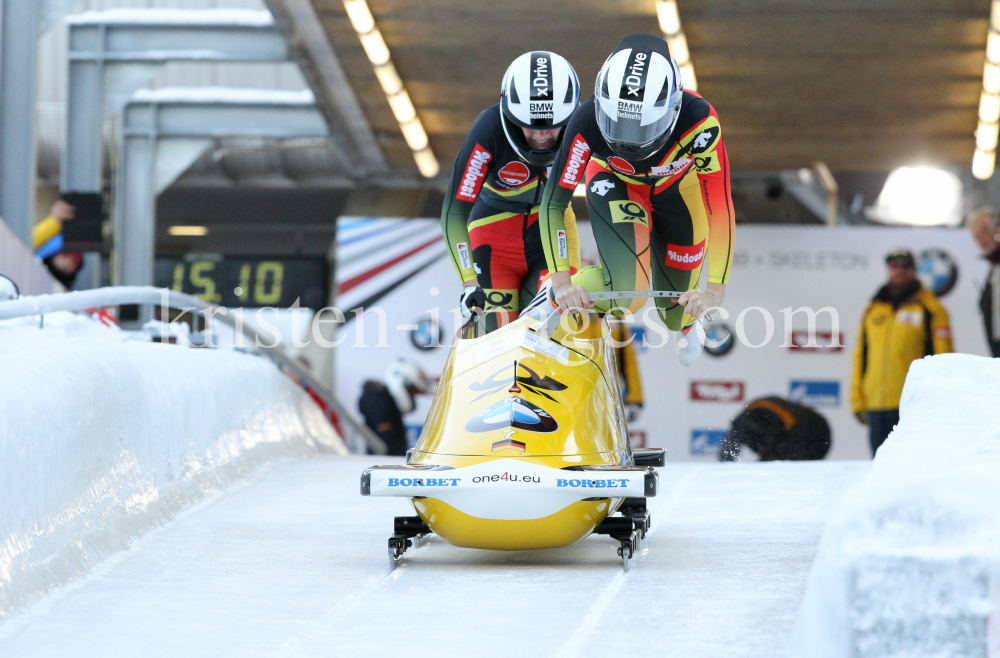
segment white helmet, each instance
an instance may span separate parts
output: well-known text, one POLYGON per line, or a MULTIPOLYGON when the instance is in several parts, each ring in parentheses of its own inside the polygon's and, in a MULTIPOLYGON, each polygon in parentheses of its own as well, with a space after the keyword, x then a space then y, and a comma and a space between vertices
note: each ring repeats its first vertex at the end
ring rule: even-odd
POLYGON ((413 410, 415 406, 413 392, 428 392, 430 386, 429 379, 420 367, 413 362, 398 358, 387 370, 385 376, 386 386, 393 398, 401 414, 405 414, 413 410))
POLYGON ((19 299, 19 290, 15 282, 11 279, 3 275, 0 275, 0 302, 19 299))
POLYGON ((548 51, 533 51, 524 54, 515 59, 504 74, 501 90, 501 121, 508 141, 521 158, 532 165, 544 167, 551 165, 559 148, 562 137, 562 132, 553 147, 543 150, 531 149, 520 128, 547 130, 565 126, 579 103, 580 90, 578 78, 572 66, 561 55, 548 51))
POLYGON ((632 162, 640 162, 660 150, 670 137, 679 117, 683 95, 683 87, 679 69, 663 39, 649 34, 634 34, 624 37, 602 67, 596 79, 595 90, 597 123, 602 135, 615 155, 632 162))

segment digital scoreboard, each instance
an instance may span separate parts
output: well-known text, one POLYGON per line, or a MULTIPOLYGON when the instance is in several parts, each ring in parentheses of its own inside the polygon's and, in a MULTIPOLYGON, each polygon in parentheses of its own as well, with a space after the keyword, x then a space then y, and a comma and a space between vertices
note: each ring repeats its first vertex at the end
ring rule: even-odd
POLYGON ((206 302, 227 307, 268 307, 289 308, 298 298, 300 306, 317 309, 327 306, 329 283, 329 270, 325 258, 232 258, 188 256, 181 258, 156 258, 154 275, 155 285, 196 296, 206 302))

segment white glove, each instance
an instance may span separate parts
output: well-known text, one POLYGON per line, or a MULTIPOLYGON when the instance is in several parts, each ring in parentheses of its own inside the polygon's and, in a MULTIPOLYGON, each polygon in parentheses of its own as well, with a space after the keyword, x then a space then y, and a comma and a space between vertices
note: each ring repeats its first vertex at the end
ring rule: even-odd
POLYGON ((467 323, 473 317, 474 309, 478 307, 481 311, 485 310, 486 298, 484 290, 478 286, 466 286, 463 290, 460 300, 460 307, 464 319, 467 323))

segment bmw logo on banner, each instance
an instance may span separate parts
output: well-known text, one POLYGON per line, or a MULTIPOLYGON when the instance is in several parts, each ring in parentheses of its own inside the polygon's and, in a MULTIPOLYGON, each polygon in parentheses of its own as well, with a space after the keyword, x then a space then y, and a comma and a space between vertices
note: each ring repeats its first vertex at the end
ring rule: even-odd
POLYGON ((466 431, 477 433, 484 432, 511 427, 522 430, 545 433, 554 432, 558 429, 558 423, 552 416, 538 406, 526 400, 517 397, 511 396, 489 406, 479 412, 468 421, 465 426, 466 431))
POLYGON ((722 323, 710 324, 705 328, 706 334, 706 339, 704 349, 708 354, 714 357, 721 357, 731 352, 735 345, 735 339, 733 334, 729 327, 722 323))
POLYGON ((952 257, 945 251, 934 247, 921 252, 917 265, 917 274, 923 285, 930 290, 938 297, 946 295, 952 290, 957 282, 958 274, 957 265, 952 257))
POLYGON ((424 351, 432 350, 441 346, 444 336, 440 323, 437 319, 427 313, 419 318, 410 333, 411 343, 418 349, 424 351))

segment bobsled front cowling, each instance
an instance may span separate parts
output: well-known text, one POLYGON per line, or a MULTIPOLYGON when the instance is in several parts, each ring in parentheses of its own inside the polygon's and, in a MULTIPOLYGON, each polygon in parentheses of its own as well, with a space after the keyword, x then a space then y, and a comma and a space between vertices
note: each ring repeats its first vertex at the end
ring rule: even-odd
POLYGON ((483 337, 456 341, 441 379, 430 411, 410 463, 434 463, 457 467, 496 457, 534 458, 556 468, 587 464, 618 464, 627 459, 628 443, 615 376, 613 359, 608 359, 608 346, 603 339, 562 339, 558 344, 525 329, 525 320, 520 320, 483 337), (442 460, 447 457, 476 459, 442 460))
MULTIPOLYGON (((589 331, 552 341, 530 330, 539 323, 529 318, 523 318, 486 336, 455 341, 420 439, 409 460, 410 464, 460 468, 497 460, 520 460, 556 470, 577 466, 619 466, 632 464, 613 355, 604 337, 604 323, 592 322, 589 331)), ((479 518, 432 496, 413 498, 415 510, 431 530, 450 543, 465 547, 516 550, 565 546, 588 536, 622 501, 611 491, 595 491, 592 499, 576 501, 544 517, 528 519, 479 518)))

